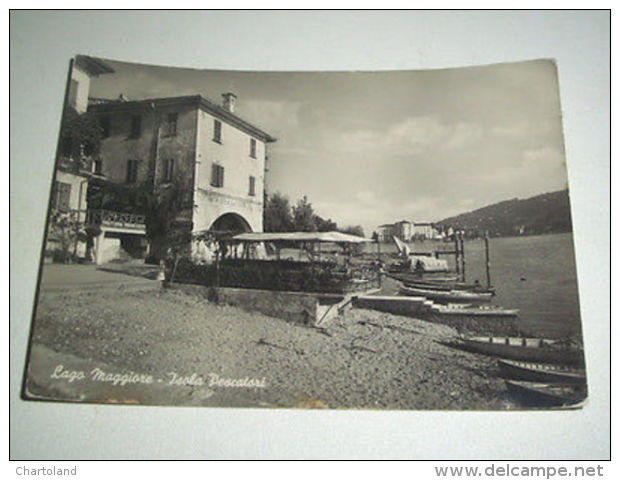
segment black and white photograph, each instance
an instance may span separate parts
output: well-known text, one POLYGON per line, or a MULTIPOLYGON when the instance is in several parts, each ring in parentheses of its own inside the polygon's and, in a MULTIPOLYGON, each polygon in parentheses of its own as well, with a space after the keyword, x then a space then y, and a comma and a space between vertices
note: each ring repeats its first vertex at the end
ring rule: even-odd
POLYGON ((443 69, 378 71, 268 72, 161 67, 78 54, 70 61, 49 206, 22 396, 29 400, 138 405, 330 409, 432 410, 513 410, 582 408, 588 397, 582 332, 557 65, 549 59, 443 69))

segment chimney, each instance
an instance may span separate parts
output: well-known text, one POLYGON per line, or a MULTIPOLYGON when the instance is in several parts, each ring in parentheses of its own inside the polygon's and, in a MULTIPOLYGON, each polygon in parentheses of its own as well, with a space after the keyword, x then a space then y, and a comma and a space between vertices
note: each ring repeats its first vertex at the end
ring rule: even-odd
POLYGON ((223 100, 223 108, 232 113, 234 113, 235 102, 237 97, 234 93, 229 92, 227 93, 222 94, 223 100))

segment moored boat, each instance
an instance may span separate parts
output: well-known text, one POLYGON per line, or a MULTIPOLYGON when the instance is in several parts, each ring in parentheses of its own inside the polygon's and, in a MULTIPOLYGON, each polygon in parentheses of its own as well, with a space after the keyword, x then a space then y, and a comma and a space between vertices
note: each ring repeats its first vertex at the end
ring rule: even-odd
POLYGON ((569 341, 545 338, 507 337, 492 337, 465 337, 460 340, 462 348, 479 353, 503 358, 533 362, 583 365, 584 361, 583 349, 578 345, 569 341))
POLYGON ((438 301, 458 303, 473 303, 490 302, 492 299, 492 294, 488 292, 484 293, 474 292, 463 290, 446 290, 448 291, 417 288, 403 286, 399 289, 401 293, 408 296, 419 296, 438 301))
POLYGON ((521 403, 528 406, 545 407, 568 407, 584 401, 587 396, 587 389, 585 384, 572 384, 550 383, 530 382, 524 381, 506 380, 506 385, 510 393, 521 403))
POLYGON ((431 281, 435 283, 453 283, 457 282, 459 277, 455 274, 437 273, 433 273, 409 272, 398 269, 393 269, 388 272, 388 276, 402 282, 431 281))
POLYGON ((477 283, 471 284, 460 282, 440 282, 429 280, 409 280, 403 282, 406 287, 414 288, 418 288, 443 291, 458 290, 470 291, 478 293, 488 293, 495 294, 495 289, 492 287, 485 287, 477 283))
POLYGON ((585 383, 586 379, 585 369, 583 368, 564 365, 528 362, 504 359, 500 359, 498 362, 500 373, 503 377, 518 380, 552 383, 585 383))

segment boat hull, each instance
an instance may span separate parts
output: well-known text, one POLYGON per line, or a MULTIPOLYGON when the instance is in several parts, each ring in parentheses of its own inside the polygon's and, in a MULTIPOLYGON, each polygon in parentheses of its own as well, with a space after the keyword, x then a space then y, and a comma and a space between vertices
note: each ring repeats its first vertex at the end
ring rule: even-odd
POLYGON ((506 380, 506 385, 508 390, 515 399, 520 403, 527 406, 542 407, 569 407, 583 402, 587 397, 587 389, 585 384, 562 384, 533 382, 506 380))
POLYGON ((514 360, 519 360, 532 362, 565 364, 574 365, 584 365, 583 349, 575 347, 562 347, 558 341, 549 339, 511 337, 476 337, 462 339, 462 345, 465 349, 479 353, 514 360))
POLYGON ((467 303, 479 303, 490 302, 492 299, 492 293, 479 293, 460 290, 453 290, 445 291, 416 288, 403 286, 400 290, 401 293, 408 296, 415 296, 428 298, 440 302, 467 303))
POLYGON ((498 364, 502 377, 517 380, 548 383, 555 383, 582 384, 586 382, 585 369, 581 368, 575 368, 552 364, 544 364, 528 362, 499 359, 498 364))
POLYGON ((403 282, 428 281, 439 283, 454 283, 458 281, 458 276, 456 275, 443 273, 439 274, 423 273, 419 273, 396 271, 391 271, 387 273, 390 277, 403 282))
POLYGON ((460 282, 436 282, 428 280, 422 281, 404 281, 404 286, 411 288, 416 288, 440 291, 460 290, 465 291, 470 291, 476 293, 489 293, 493 295, 495 294, 495 288, 487 288, 477 284, 467 284, 460 282))

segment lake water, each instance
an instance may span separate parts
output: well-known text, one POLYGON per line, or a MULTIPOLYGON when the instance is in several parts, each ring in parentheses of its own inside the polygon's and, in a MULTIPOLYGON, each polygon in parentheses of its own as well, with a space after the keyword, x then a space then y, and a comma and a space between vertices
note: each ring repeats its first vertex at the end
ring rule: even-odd
MULTIPOLYGON (((554 234, 548 235, 501 238, 490 238, 490 265, 491 281, 497 292, 492 303, 507 308, 519 308, 519 327, 528 334, 555 337, 574 336, 581 339, 581 327, 574 250, 572 234, 554 234)), ((465 241, 466 277, 467 283, 479 280, 481 284, 486 285, 484 240, 480 239, 465 241)), ((427 242, 418 242, 409 244, 413 252, 426 252, 453 249, 453 243, 427 242)), ((397 251, 393 244, 381 244, 381 253, 397 251)), ((440 257, 448 260, 453 271, 455 267, 453 255, 445 255, 440 257)))

